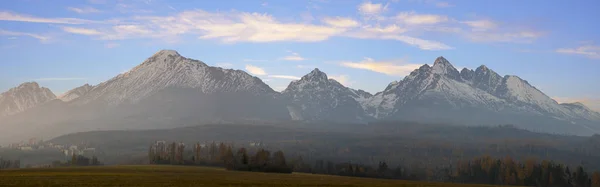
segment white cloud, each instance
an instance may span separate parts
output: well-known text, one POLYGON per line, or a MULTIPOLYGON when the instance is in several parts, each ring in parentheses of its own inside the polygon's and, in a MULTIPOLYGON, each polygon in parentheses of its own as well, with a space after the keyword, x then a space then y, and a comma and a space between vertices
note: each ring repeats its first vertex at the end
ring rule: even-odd
POLYGON ((435 24, 445 22, 449 20, 447 16, 430 14, 418 14, 413 11, 414 12, 404 12, 398 13, 395 17, 397 21, 407 24, 415 25, 430 24, 435 24))
POLYGON ((358 62, 344 61, 338 64, 342 65, 341 66, 353 68, 360 69, 368 70, 393 76, 404 76, 408 74, 414 70, 419 68, 422 65, 418 64, 412 64, 406 63, 402 60, 388 61, 376 61, 370 58, 364 58, 364 60, 358 62))
POLYGON ((301 61, 306 60, 305 58, 301 56, 297 53, 293 52, 291 52, 291 55, 287 56, 281 58, 281 60, 292 61, 301 61))
POLYGON ((250 65, 246 65, 245 68, 249 73, 256 75, 264 75, 268 74, 264 71, 265 70, 261 68, 256 66, 250 65))
POLYGON ((120 44, 116 43, 107 43, 103 46, 105 46, 105 48, 114 48, 120 46, 120 44))
POLYGON ((97 30, 93 29, 82 28, 72 27, 62 27, 63 31, 70 33, 84 35, 102 35, 103 33, 97 30))
POLYGON ((410 45, 413 45, 419 47, 420 49, 427 50, 444 50, 453 49, 453 48, 445 44, 439 42, 427 40, 422 39, 408 36, 400 35, 392 35, 388 36, 384 36, 381 38, 386 39, 391 39, 401 41, 410 45))
POLYGON ((95 22, 89 20, 74 18, 44 18, 21 14, 17 14, 4 11, 0 11, 0 20, 9 21, 27 22, 44 23, 65 24, 79 24, 90 23, 95 22))
POLYGON ((506 32, 502 32, 497 31, 493 32, 476 32, 466 33, 467 39, 468 37, 471 41, 478 42, 495 42, 516 43, 530 43, 543 35, 541 32, 531 31, 524 31, 506 32))
POLYGON ((332 79, 336 80, 337 81, 343 85, 345 86, 349 86, 349 76, 347 75, 330 75, 329 78, 332 79))
POLYGON ((31 33, 19 32, 3 30, 0 29, 0 35, 11 36, 26 36, 31 37, 37 39, 41 42, 45 42, 49 40, 51 38, 49 37, 40 35, 31 33))
POLYGON ((441 8, 445 8, 451 7, 455 6, 447 2, 443 2, 439 1, 440 2, 435 2, 435 6, 441 8))
POLYGON ((336 27, 355 27, 359 25, 360 24, 356 21, 350 18, 340 17, 327 17, 322 20, 322 21, 327 24, 336 27))
POLYGON ((484 31, 494 29, 497 27, 497 23, 494 22, 490 20, 473 20, 471 21, 463 21, 462 23, 466 24, 466 25, 470 26, 473 31, 484 31))
POLYGON ((268 77, 272 78, 287 79, 293 80, 297 80, 301 79, 300 77, 288 75, 269 75, 268 77))
POLYGON ((469 29, 463 30, 462 35, 471 41, 476 42, 493 42, 516 43, 530 43, 543 35, 544 33, 530 29, 524 29, 520 27, 512 25, 506 25, 502 26, 498 23, 494 21, 487 19, 482 19, 480 20, 461 21, 460 23, 467 25, 469 29))
POLYGON ((233 64, 229 63, 216 63, 216 66, 224 68, 229 68, 233 67, 233 64))
POLYGON ((106 4, 106 0, 88 0, 89 3, 96 4, 106 4))
POLYGON ((383 13, 387 8, 387 7, 380 3, 373 3, 370 1, 366 1, 364 2, 358 6, 359 13, 363 14, 364 15, 375 15, 383 13))
POLYGON ((600 59, 600 46, 588 45, 584 45, 576 48, 561 48, 556 50, 557 53, 570 54, 577 55, 581 55, 589 58, 596 59, 600 59))
POLYGON ((86 80, 86 78, 70 77, 64 77, 62 78, 39 78, 34 80, 37 81, 65 81, 82 80, 86 80))
POLYGON ((67 7, 68 10, 78 13, 83 14, 96 13, 98 13, 103 12, 99 10, 92 7, 84 7, 80 8, 72 7, 67 7))
POLYGON ((394 24, 383 27, 375 27, 367 26, 363 27, 359 30, 345 34, 345 36, 350 37, 364 39, 373 39, 390 40, 394 40, 402 42, 411 45, 416 46, 423 50, 448 50, 454 48, 440 42, 422 39, 401 34, 407 31, 407 29, 401 28, 394 24))

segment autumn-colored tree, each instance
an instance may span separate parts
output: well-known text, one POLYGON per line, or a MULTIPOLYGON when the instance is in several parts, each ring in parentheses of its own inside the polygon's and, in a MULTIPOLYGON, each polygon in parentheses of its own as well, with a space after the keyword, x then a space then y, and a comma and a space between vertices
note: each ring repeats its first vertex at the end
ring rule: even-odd
POLYGON ((597 171, 592 174, 591 182, 591 186, 594 187, 600 187, 600 172, 597 171))
POLYGON ((209 155, 209 161, 213 162, 215 161, 217 156, 216 156, 218 152, 217 151, 217 146, 215 142, 212 142, 209 147, 208 153, 209 155))
POLYGON ((194 161, 197 165, 198 164, 201 162, 201 146, 199 142, 195 144, 194 149, 194 161))

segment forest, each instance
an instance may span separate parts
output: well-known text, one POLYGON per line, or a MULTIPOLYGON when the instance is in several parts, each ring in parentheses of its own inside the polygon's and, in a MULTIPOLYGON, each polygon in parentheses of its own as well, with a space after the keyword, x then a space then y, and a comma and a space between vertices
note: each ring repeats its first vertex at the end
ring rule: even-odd
POLYGON ((260 147, 248 149, 241 146, 234 154, 234 144, 218 143, 213 142, 208 144, 195 143, 191 151, 185 151, 185 144, 172 142, 168 144, 163 141, 158 141, 148 148, 148 164, 196 165, 201 166, 212 166, 223 167, 229 170, 288 173, 293 172, 375 178, 465 183, 529 186, 585 187, 600 187, 600 171, 589 173, 580 165, 572 169, 568 166, 553 161, 528 159, 524 163, 508 157, 499 159, 488 156, 483 156, 468 160, 463 160, 434 167, 422 167, 418 165, 406 166, 399 165, 394 167, 390 166, 384 161, 379 161, 376 166, 347 162, 338 162, 322 160, 316 160, 313 164, 307 163, 300 157, 287 161, 283 152, 279 151, 272 153, 260 147))

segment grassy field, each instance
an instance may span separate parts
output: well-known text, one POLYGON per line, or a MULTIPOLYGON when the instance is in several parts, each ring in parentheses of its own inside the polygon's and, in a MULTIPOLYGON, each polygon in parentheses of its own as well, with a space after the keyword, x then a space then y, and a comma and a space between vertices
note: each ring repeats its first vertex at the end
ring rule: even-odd
POLYGON ((482 187, 490 185, 475 185, 432 183, 408 181, 373 179, 296 173, 292 174, 278 174, 247 172, 226 171, 217 168, 174 166, 111 166, 35 169, 0 170, 0 186, 34 186, 38 187, 47 186, 83 186, 87 187, 100 186, 138 186, 142 187, 157 186, 391 186, 400 187, 404 186, 427 187, 448 187, 461 186, 482 187))

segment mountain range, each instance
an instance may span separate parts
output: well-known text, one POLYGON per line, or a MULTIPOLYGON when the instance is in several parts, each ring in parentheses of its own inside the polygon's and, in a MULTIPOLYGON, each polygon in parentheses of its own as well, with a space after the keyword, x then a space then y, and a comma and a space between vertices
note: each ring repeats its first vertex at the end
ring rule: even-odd
POLYGON ((438 57, 431 66, 426 64, 415 70, 401 80, 390 83, 384 90, 373 95, 367 92, 346 87, 316 68, 298 80, 292 81, 286 89, 281 92, 274 91, 260 79, 243 71, 209 66, 202 61, 186 58, 172 50, 161 50, 134 68, 111 79, 94 86, 86 84, 57 97, 48 89, 41 87, 36 83, 25 83, 0 95, 0 127, 7 127, 14 131, 5 141, 26 136, 39 136, 50 137, 75 132, 92 130, 169 128, 207 123, 241 121, 286 121, 293 120, 309 122, 358 123, 366 124, 376 120, 396 120, 459 125, 492 125, 509 124, 536 131, 582 135, 590 135, 600 131, 600 114, 579 103, 566 103, 560 104, 518 76, 510 75, 502 76, 483 65, 473 70, 464 68, 459 72, 445 57, 438 57))

